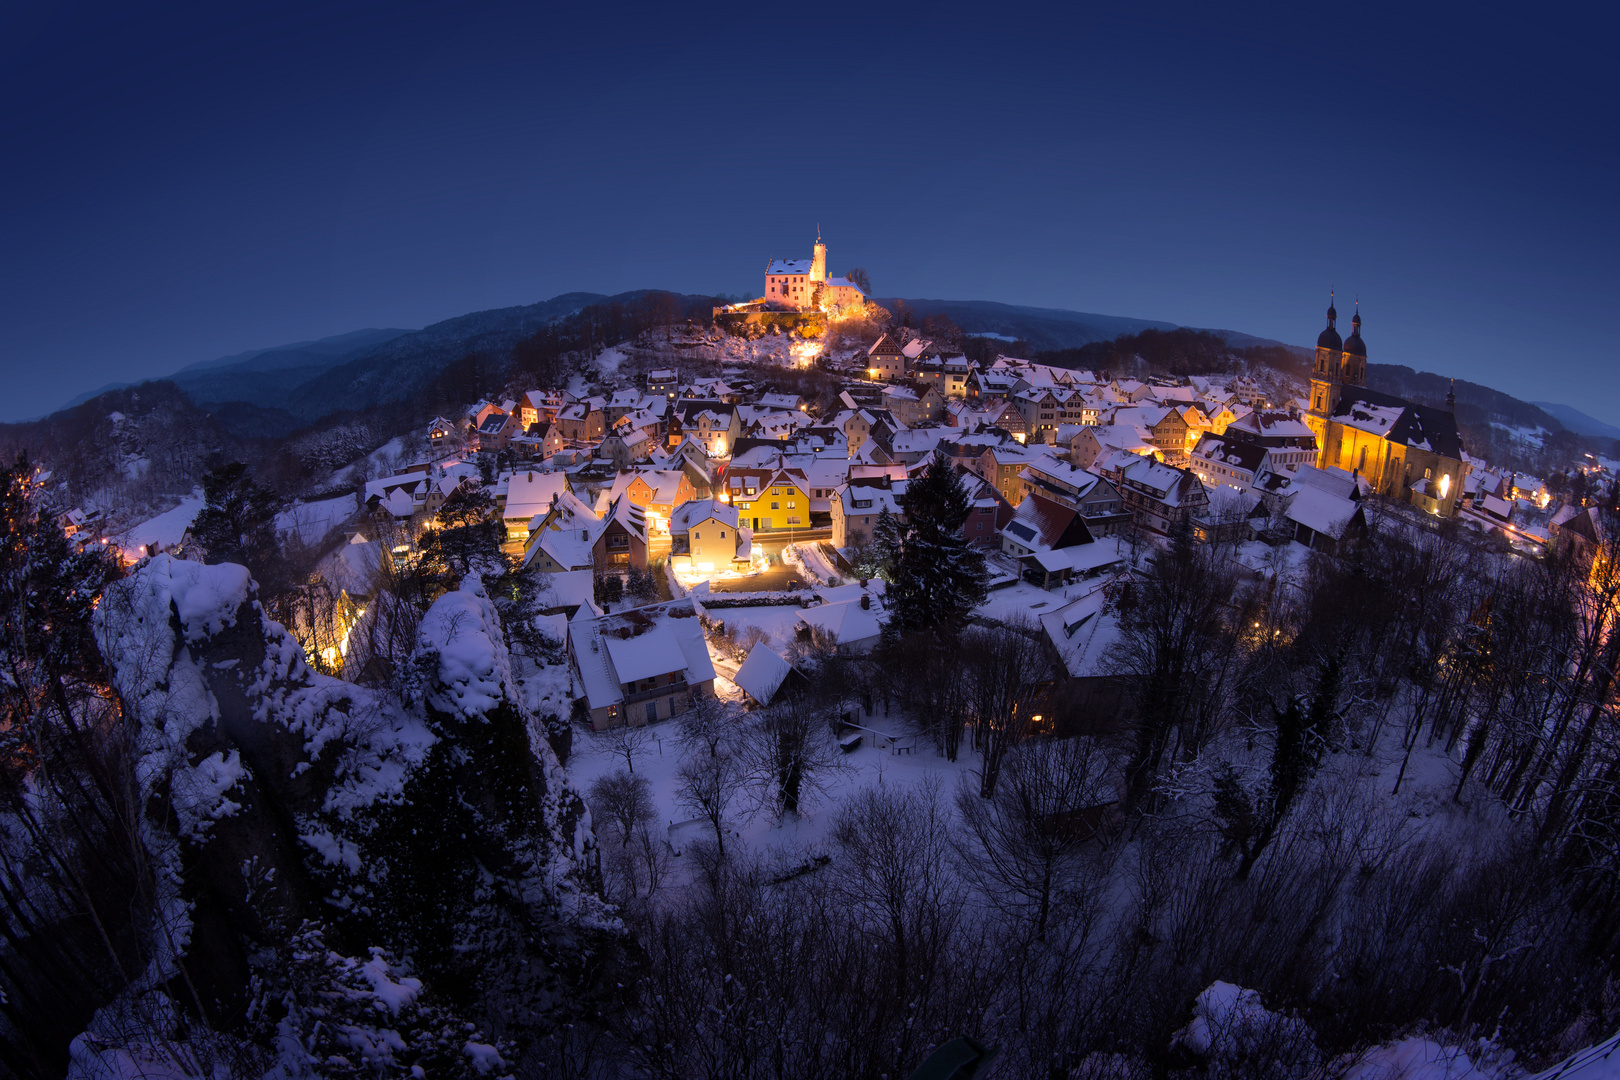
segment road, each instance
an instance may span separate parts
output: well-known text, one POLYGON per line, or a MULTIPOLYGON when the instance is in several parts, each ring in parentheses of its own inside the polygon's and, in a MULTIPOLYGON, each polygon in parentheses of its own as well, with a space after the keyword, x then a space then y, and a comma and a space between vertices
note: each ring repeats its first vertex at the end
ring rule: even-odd
POLYGON ((806 587, 806 582, 791 568, 782 564, 775 564, 766 570, 744 578, 712 580, 709 585, 711 592, 742 592, 781 591, 806 587))

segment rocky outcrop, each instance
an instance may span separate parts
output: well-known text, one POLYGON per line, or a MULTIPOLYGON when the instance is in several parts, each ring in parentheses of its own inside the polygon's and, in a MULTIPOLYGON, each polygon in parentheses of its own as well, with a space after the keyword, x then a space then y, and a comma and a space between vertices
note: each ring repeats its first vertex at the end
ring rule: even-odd
POLYGON ((382 693, 316 674, 289 633, 265 615, 245 568, 206 566, 162 556, 108 589, 94 623, 132 728, 143 809, 140 841, 151 863, 156 900, 150 964, 128 993, 160 993, 216 1031, 273 1031, 281 977, 290 942, 317 940, 335 956, 391 956, 404 976, 420 980, 423 995, 516 1042, 583 996, 615 957, 623 931, 599 892, 594 843, 582 801, 514 689, 497 614, 477 586, 441 598, 423 620, 417 658, 399 694, 382 693))

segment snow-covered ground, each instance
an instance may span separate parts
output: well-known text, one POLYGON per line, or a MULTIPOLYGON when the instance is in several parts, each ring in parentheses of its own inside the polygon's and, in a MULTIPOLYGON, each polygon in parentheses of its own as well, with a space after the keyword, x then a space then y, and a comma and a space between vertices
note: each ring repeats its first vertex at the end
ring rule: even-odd
MULTIPOLYGON (((779 822, 770 807, 768 784, 746 784, 735 799, 726 843, 735 850, 791 866, 825 851, 828 834, 839 806, 864 787, 885 784, 941 784, 947 797, 961 776, 975 776, 979 759, 965 743, 958 762, 950 763, 924 741, 911 753, 875 748, 869 735, 858 749, 842 756, 839 769, 821 776, 798 817, 779 822)), ((661 826, 666 830, 672 850, 679 851, 713 833, 707 821, 693 821, 692 812, 682 807, 677 794, 677 771, 688 752, 679 742, 678 720, 646 727, 642 745, 633 755, 633 772, 648 779, 661 826)), ((627 766, 612 733, 589 734, 577 729, 568 771, 579 789, 587 792, 593 780, 627 766)), ((860 721, 875 730, 900 734, 909 730, 904 716, 887 714, 879 701, 876 715, 860 721)), ((722 677, 717 680, 717 692, 723 697, 737 697, 736 688, 722 677)), ((692 872, 676 858, 674 884, 678 884, 692 872)))
POLYGON ((782 561, 795 569, 802 577, 819 585, 830 584, 834 578, 842 580, 840 573, 824 552, 819 543, 810 542, 786 545, 782 552, 782 561))
POLYGON ((351 493, 330 499, 296 504, 275 517, 274 528, 285 543, 294 540, 306 547, 315 547, 334 530, 349 520, 358 512, 359 504, 357 495, 351 493))
POLYGON ((115 540, 127 560, 134 561, 144 556, 150 546, 160 551, 169 549, 180 543, 191 524, 206 503, 199 493, 182 500, 176 507, 133 526, 115 540))

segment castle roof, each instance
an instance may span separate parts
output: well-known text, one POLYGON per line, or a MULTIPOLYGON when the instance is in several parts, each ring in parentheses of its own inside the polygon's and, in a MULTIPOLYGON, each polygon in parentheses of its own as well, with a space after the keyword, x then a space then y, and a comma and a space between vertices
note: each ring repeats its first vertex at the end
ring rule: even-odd
POLYGON ((806 259, 798 260, 774 260, 768 264, 767 274, 800 275, 808 275, 811 270, 813 260, 806 259))

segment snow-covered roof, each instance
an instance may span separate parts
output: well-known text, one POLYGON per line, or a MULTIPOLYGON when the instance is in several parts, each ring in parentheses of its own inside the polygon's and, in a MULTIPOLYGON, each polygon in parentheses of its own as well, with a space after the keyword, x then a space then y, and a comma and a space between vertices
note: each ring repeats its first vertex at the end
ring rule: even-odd
POLYGON ((1125 559, 1116 540, 1110 537, 1085 544, 1079 544, 1055 550, 1037 552, 1031 557, 1047 572, 1058 572, 1066 569, 1075 573, 1085 574, 1123 563, 1125 559))
POLYGON ((509 482, 503 517, 508 520, 518 520, 527 521, 550 510, 556 498, 567 490, 567 475, 562 472, 546 472, 526 471, 513 474, 509 482))
POLYGON ((1040 622, 1051 643, 1061 657, 1069 676, 1079 678, 1103 674, 1102 663, 1106 651, 1119 637, 1117 619, 1106 611, 1106 597, 1100 588, 1066 605, 1041 615, 1040 622))
POLYGON ((833 643, 846 646, 875 639, 881 634, 882 627, 877 608, 863 608, 859 599, 837 603, 822 604, 802 609, 797 622, 818 630, 827 636, 833 643))
POLYGON ((314 547, 358 512, 359 504, 357 495, 350 493, 330 499, 298 504, 278 514, 273 523, 277 534, 285 539, 295 537, 304 547, 314 547))
POLYGON ((589 615, 583 606, 570 625, 569 630, 576 668, 592 709, 623 701, 623 685, 638 680, 680 671, 691 686, 714 679, 715 673, 693 603, 688 599, 598 617, 589 615))
POLYGON ((119 546, 127 552, 134 552, 137 558, 151 545, 161 550, 173 547, 181 542, 195 518, 206 504, 201 497, 190 497, 182 500, 175 508, 140 523, 127 530, 118 540, 119 546))
POLYGON ((1360 507, 1357 503, 1349 499, 1318 488, 1306 486, 1296 488, 1285 509, 1285 515, 1287 519, 1323 535, 1336 538, 1342 536, 1344 528, 1360 507))
POLYGON ((814 260, 809 259, 789 260, 780 259, 769 262, 766 274, 781 275, 809 275, 814 260))
POLYGON ((769 705, 773 697, 792 670, 792 664, 763 641, 755 644, 731 681, 761 705, 769 705))
POLYGON ((672 512, 669 521, 669 532, 673 535, 689 532, 692 527, 706 520, 714 519, 735 529, 739 524, 738 512, 735 507, 714 499, 703 499, 684 502, 672 512))

